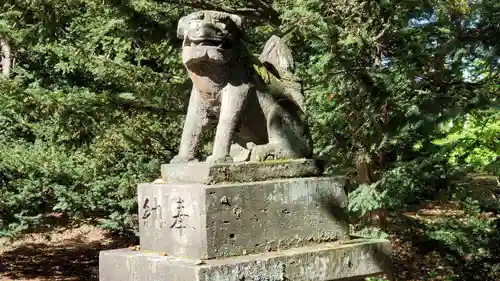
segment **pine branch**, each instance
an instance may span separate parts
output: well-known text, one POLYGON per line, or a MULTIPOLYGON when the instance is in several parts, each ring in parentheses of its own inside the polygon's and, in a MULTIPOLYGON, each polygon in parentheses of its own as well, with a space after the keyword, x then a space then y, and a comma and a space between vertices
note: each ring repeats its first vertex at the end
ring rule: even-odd
POLYGON ((271 7, 269 3, 261 0, 250 0, 250 7, 245 7, 235 8, 224 6, 220 6, 212 4, 203 0, 189 1, 167 0, 156 0, 161 2, 166 3, 184 8, 188 7, 196 9, 211 10, 219 11, 238 15, 246 18, 250 20, 261 21, 266 21, 272 24, 277 25, 281 25, 281 20, 278 12, 271 7))

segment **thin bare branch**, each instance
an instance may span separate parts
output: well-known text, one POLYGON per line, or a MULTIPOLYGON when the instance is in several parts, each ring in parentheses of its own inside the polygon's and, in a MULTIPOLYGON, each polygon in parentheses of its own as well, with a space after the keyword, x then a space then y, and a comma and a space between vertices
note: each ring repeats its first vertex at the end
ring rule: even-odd
POLYGON ((2 76, 8 77, 10 74, 12 66, 12 52, 10 44, 8 43, 6 39, 0 37, 1 62, 2 74, 2 76))

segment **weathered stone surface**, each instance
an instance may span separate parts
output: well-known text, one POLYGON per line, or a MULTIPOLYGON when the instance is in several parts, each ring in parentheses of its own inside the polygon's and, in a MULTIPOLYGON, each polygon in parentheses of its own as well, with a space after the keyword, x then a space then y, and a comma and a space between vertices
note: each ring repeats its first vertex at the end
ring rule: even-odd
POLYGON ((270 159, 296 159, 312 157, 312 139, 305 117, 304 99, 301 82, 293 76, 293 59, 291 50, 281 38, 273 35, 267 42, 261 55, 257 58, 250 53, 242 39, 244 30, 240 16, 216 11, 198 11, 181 18, 178 25, 178 38, 183 39, 182 48, 182 61, 193 84, 178 154, 172 159, 170 163, 184 163, 194 161, 202 132, 207 129, 207 125, 213 121, 217 123, 212 153, 205 161, 211 163, 223 163, 242 160, 264 161, 270 159), (230 146, 235 143, 245 148, 249 144, 254 144, 248 153, 232 158, 230 154, 230 146))
POLYGON ((299 178, 238 184, 205 185, 199 184, 142 184, 138 187, 140 239, 142 249, 165 252, 172 256, 199 259, 217 258, 279 250, 329 241, 341 240, 347 236, 348 226, 345 212, 346 196, 343 189, 345 181, 343 177, 324 177, 322 178, 299 178))
POLYGON ((385 240, 373 239, 375 240, 351 240, 349 244, 328 243, 274 252, 215 260, 199 261, 182 259, 139 251, 132 251, 125 249, 106 251, 101 252, 99 264, 100 272, 100 281, 241 281, 322 281, 355 278, 388 272, 392 269, 390 256, 391 248, 389 241, 385 240))
POLYGON ((317 176, 321 174, 320 165, 317 160, 309 159, 299 159, 295 160, 284 160, 260 162, 244 162, 225 164, 212 164, 199 162, 195 162, 178 164, 166 164, 162 165, 161 170, 162 178, 165 183, 194 183, 211 184, 222 183, 249 182, 276 179, 317 176))

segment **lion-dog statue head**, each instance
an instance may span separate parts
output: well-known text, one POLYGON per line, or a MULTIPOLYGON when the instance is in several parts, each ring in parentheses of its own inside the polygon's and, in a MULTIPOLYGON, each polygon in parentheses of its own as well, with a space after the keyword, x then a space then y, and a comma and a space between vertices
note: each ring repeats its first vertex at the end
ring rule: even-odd
POLYGON ((237 46, 242 34, 242 20, 239 16, 222 12, 212 11, 202 11, 192 13, 184 17, 179 20, 177 34, 180 39, 183 39, 182 58, 183 64, 187 67, 201 63, 211 62, 209 63, 225 64, 234 58, 237 46))

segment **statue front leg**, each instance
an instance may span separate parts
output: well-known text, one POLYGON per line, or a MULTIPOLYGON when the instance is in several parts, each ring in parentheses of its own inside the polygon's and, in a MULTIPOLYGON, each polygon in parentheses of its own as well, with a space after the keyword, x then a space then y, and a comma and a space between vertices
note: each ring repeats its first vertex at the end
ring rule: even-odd
POLYGON ((230 155, 230 148, 232 139, 239 121, 242 110, 246 103, 249 90, 249 85, 241 85, 237 86, 227 85, 221 93, 221 106, 219 119, 218 121, 212 155, 207 158, 206 162, 211 163, 218 163, 231 162, 233 161, 230 155))
POLYGON ((169 163, 184 163, 198 161, 195 157, 195 154, 199 144, 200 136, 204 126, 208 123, 208 117, 206 109, 203 105, 198 91, 193 87, 191 94, 184 126, 178 155, 173 158, 169 163))

